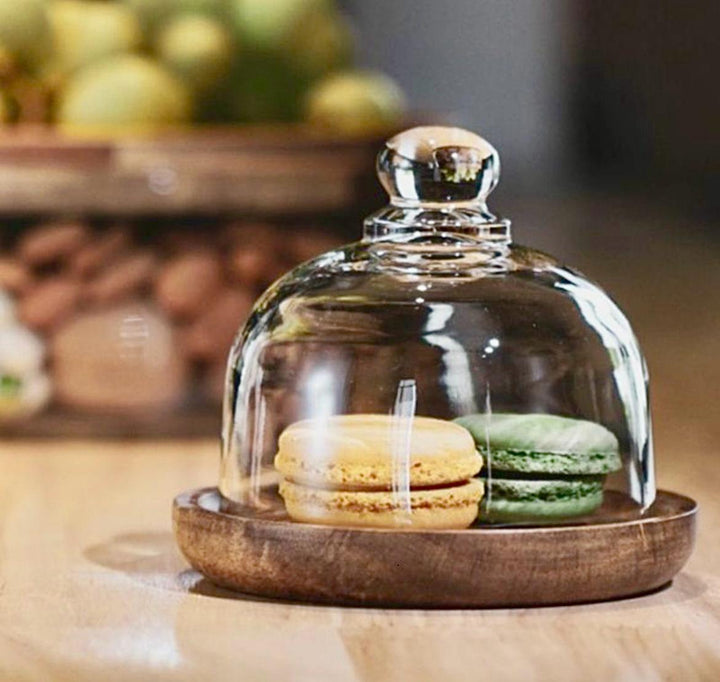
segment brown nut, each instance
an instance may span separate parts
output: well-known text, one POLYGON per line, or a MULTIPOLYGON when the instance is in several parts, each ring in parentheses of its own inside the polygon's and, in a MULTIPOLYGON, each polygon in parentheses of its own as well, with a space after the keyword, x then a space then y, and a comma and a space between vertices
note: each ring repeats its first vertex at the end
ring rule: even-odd
POLYGON ((23 294, 29 287, 32 281, 32 276, 25 265, 20 262, 9 258, 0 257, 0 290, 4 290, 12 294, 19 295, 23 294))
POLYGON ((174 256, 201 251, 213 246, 214 238, 214 231, 212 228, 203 230, 199 228, 197 229, 176 229, 163 232, 159 240, 159 245, 160 249, 171 256, 174 256))
POLYGON ((108 267, 107 271, 87 286, 87 298, 94 303, 105 304, 120 301, 135 294, 151 283, 156 265, 156 260, 152 252, 138 251, 128 255, 113 263, 108 267))
POLYGON ((106 265, 124 249, 129 245, 129 235, 127 230, 119 226, 99 235, 91 241, 80 248, 71 259, 70 266, 71 271, 81 277, 87 277, 93 275, 106 265))
POLYGON ((254 247, 246 246, 240 246, 233 249, 229 256, 228 265, 229 272, 235 280, 249 287, 256 287, 266 276, 265 272, 274 266, 274 259, 271 253, 254 247))
POLYGON ((82 246, 88 238, 88 229, 80 222, 56 222, 38 225, 25 233, 21 238, 18 245, 18 252, 22 261, 33 267, 38 267, 57 262, 69 256, 82 246))
POLYGON ((285 272, 286 268, 282 262, 273 251, 253 246, 238 246, 231 252, 228 261, 228 270, 232 278, 239 283, 255 291, 261 290, 271 283, 285 272))
POLYGON ((281 234, 280 230, 271 224, 263 223, 239 222, 232 222, 223 229, 220 239, 222 245, 227 246, 254 246, 263 249, 275 250, 284 248, 286 241, 285 235, 281 234))
POLYGON ((181 318, 197 317, 221 288, 222 282, 222 273, 218 257, 210 251, 179 256, 168 262, 160 271, 155 286, 155 293, 158 304, 171 316, 181 318))
POLYGON ((336 236, 323 232, 306 230, 292 235, 288 242, 291 261, 294 264, 304 262, 335 248, 339 245, 339 241, 336 236))
POLYGON ((72 315, 80 298, 81 288, 78 282, 66 277, 59 276, 46 279, 33 288, 20 302, 18 312, 20 320, 31 328, 43 332, 50 332, 72 315))
POLYGON ((189 359, 207 361, 219 361, 226 358, 233 340, 236 334, 244 322, 252 307, 253 301, 252 297, 247 291, 239 289, 227 289, 210 302, 206 311, 195 320, 184 332, 181 341, 186 355, 189 359))

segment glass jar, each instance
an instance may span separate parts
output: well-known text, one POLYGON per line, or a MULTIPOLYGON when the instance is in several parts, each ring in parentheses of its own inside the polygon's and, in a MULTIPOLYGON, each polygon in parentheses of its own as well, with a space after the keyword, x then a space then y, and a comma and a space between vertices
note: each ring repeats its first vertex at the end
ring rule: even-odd
POLYGON ((403 528, 460 528, 479 522, 499 524, 578 523, 602 514, 636 515, 653 503, 655 488, 646 367, 629 322, 610 298, 595 283, 543 253, 512 243, 509 221, 492 215, 485 201, 499 180, 500 164, 496 149, 476 134, 455 128, 419 127, 390 139, 376 161, 380 181, 390 196, 390 205, 366 219, 362 240, 328 252, 290 271, 265 292, 237 337, 229 357, 225 388, 220 489, 228 508, 310 523, 403 528))

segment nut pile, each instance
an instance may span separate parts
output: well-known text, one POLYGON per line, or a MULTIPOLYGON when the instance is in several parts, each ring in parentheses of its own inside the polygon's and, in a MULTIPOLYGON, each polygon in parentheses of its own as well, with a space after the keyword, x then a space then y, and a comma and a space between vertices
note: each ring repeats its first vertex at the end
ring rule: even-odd
POLYGON ((39 223, 23 231, 0 251, 0 288, 14 298, 19 321, 46 340, 49 351, 49 367, 55 401, 76 409, 124 412, 169 407, 192 401, 197 388, 204 399, 221 399, 227 353, 237 330, 246 318, 258 293, 292 266, 337 245, 339 240, 322 231, 233 222, 202 227, 162 226, 142 229, 128 225, 92 225, 89 221, 67 220, 39 223))

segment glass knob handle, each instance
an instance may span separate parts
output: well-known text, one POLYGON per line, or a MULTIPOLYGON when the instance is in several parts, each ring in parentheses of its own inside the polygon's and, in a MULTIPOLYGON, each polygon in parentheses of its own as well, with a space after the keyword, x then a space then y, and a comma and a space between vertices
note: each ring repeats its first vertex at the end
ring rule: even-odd
POLYGON ((380 181, 390 196, 392 203, 401 206, 474 203, 484 205, 487 197, 498 183, 500 171, 500 158, 494 147, 479 135, 463 129, 450 127, 427 126, 413 128, 399 134, 387 141, 377 160, 377 170, 380 181))

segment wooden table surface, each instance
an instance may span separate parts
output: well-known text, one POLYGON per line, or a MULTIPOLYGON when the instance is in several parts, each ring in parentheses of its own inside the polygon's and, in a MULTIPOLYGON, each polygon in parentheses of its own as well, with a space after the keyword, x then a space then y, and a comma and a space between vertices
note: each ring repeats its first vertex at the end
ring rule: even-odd
POLYGON ((693 232, 692 220, 673 224, 672 238, 660 239, 655 228, 666 218, 609 211, 606 205, 601 213, 582 212, 584 234, 591 235, 570 260, 604 283, 629 314, 646 352, 651 372, 659 486, 693 496, 701 505, 697 549, 672 586, 651 596, 593 605, 514 610, 470 611, 432 611, 318 607, 237 597, 212 587, 190 570, 175 549, 171 531, 171 499, 181 490, 215 483, 217 476, 217 444, 210 441, 112 442, 0 441, 0 681, 214 680, 318 682, 325 680, 417 681, 464 680, 678 680, 720 680, 720 424, 718 340, 720 336, 718 253, 693 232), (588 216, 622 215, 610 240, 608 224, 594 225, 588 216), (621 228, 630 221, 637 226, 632 237, 621 228))
POLYGON ((170 527, 170 501, 177 491, 214 481, 217 467, 216 444, 208 442, 1 443, 0 468, 0 679, 5 680, 290 680, 546 680, 720 680, 720 506, 715 500, 720 484, 718 468, 696 474, 707 451, 698 445, 686 449, 661 483, 695 496, 702 506, 698 548, 687 567, 670 588, 650 596, 609 603, 572 607, 492 611, 392 610, 323 607, 240 598, 212 587, 190 569, 176 551, 170 527))

